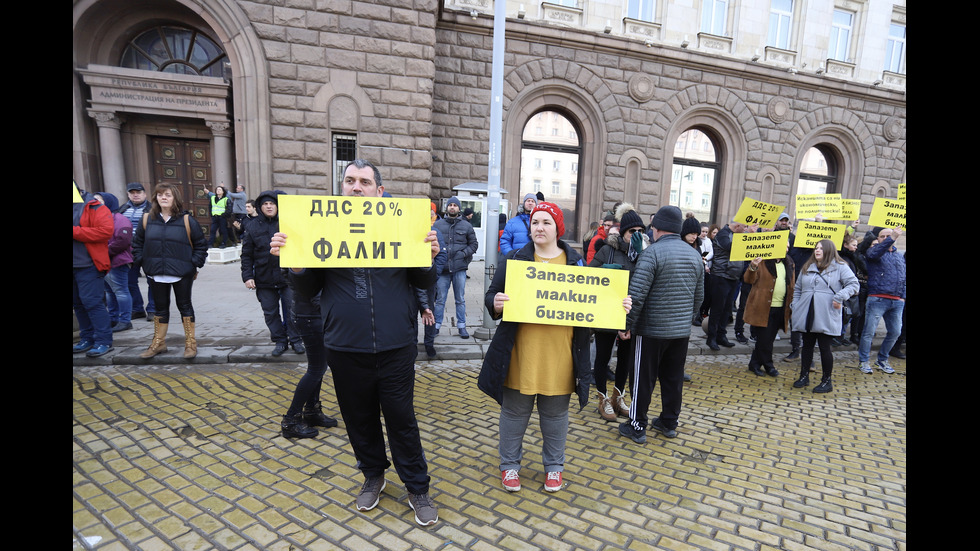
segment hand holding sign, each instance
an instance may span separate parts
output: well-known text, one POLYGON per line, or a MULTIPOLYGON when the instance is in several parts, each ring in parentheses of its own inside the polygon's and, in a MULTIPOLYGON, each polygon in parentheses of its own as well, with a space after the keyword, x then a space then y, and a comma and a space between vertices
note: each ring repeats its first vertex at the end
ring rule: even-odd
POLYGON ((767 229, 772 229, 782 211, 782 207, 745 197, 733 220, 751 226, 756 226, 767 229))
POLYGON ((428 267, 439 250, 435 235, 430 229, 429 202, 425 199, 397 199, 360 196, 279 196, 280 228, 283 234, 290 234, 292 246, 283 250, 281 256, 281 265, 286 267, 428 267))
POLYGON ((430 230, 426 236, 424 241, 430 244, 431 256, 433 260, 439 253, 441 249, 438 240, 437 234, 435 230, 430 230))
POLYGON ((281 249, 286 243, 287 234, 280 232, 276 232, 273 236, 270 241, 270 253, 275 256, 280 256, 281 249))
POLYGON ((494 308, 497 313, 502 313, 504 321, 531 323, 537 324, 619 329, 625 327, 625 316, 632 306, 632 299, 627 295, 629 273, 625 270, 614 270, 576 266, 568 266, 526 261, 508 260, 506 267, 505 293, 497 293, 494 297, 494 308), (613 304, 622 304, 622 310, 615 308, 613 304), (504 303, 509 303, 505 310, 504 303))
POLYGON ((841 194, 838 193, 834 194, 804 194, 796 196, 796 215, 797 219, 814 219, 818 216, 828 219, 835 220, 843 219, 843 206, 841 194))
POLYGON ((900 227, 907 227, 906 212, 906 203, 895 199, 876 197, 873 206, 869 221, 869 225, 893 228, 900 227))
POLYGON ((785 257, 788 245, 789 231, 774 231, 774 232, 740 233, 734 234, 730 256, 731 261, 745 261, 757 258, 768 259, 785 257))
POLYGON ((495 293, 493 305, 494 305, 494 312, 498 315, 502 313, 505 303, 510 300, 509 296, 506 294, 501 292, 495 293))

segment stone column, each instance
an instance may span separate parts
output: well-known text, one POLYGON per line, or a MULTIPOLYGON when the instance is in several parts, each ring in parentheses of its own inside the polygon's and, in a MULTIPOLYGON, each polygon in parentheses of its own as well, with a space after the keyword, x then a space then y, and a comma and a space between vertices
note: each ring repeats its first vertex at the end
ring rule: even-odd
POLYGON ((206 125, 211 129, 214 137, 213 166, 213 177, 212 188, 219 185, 229 190, 234 191, 236 187, 232 179, 232 146, 233 148, 231 125, 229 121, 206 121, 206 125))
POLYGON ((121 139, 120 127, 124 121, 113 112, 90 111, 88 115, 95 120, 99 131, 100 151, 104 190, 122 199, 127 198, 123 153, 121 139))

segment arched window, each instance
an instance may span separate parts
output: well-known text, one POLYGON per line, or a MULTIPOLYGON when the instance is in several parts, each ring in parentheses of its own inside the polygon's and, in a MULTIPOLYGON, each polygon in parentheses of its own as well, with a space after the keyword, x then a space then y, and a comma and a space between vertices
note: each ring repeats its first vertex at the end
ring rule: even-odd
POLYGON ((124 51, 120 63, 122 67, 179 74, 208 76, 220 78, 224 76, 223 62, 227 57, 223 50, 207 36, 193 29, 171 26, 160 26, 145 31, 129 42, 124 51))
POLYGON ((838 192, 838 162, 835 150, 829 146, 820 144, 808 149, 803 158, 800 169, 797 193, 799 195, 833 193, 838 192))
POLYGON ((564 211, 566 232, 561 238, 575 240, 578 233, 576 216, 577 208, 578 168, 582 151, 578 137, 579 133, 572 122, 564 114, 554 111, 541 111, 532 116, 525 125, 522 138, 520 194, 516 204, 520 203, 525 194, 540 191, 545 194, 545 200, 557 204, 564 211), (542 179, 547 179, 550 185, 542 186, 542 179), (534 159, 533 163, 522 162, 527 159, 534 159))
POLYGON ((675 143, 669 203, 680 208, 684 212, 693 212, 696 218, 702 221, 714 220, 717 200, 717 188, 719 181, 721 164, 717 154, 714 140, 707 134, 697 128, 690 128, 681 134, 675 143))

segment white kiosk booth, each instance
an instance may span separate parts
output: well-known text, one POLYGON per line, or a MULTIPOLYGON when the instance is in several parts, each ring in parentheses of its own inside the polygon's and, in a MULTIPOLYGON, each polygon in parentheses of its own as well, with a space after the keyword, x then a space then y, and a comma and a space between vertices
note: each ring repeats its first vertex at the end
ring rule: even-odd
MULTIPOLYGON (((485 260, 485 246, 486 238, 485 221, 488 216, 498 217, 500 212, 509 213, 509 203, 505 197, 508 191, 501 189, 500 210, 492 212, 487 211, 488 200, 487 195, 488 182, 467 182, 452 188, 459 199, 463 210, 470 208, 474 211, 473 218, 469 220, 474 228, 479 244, 478 252, 474 255, 474 260, 485 260)), ((442 199, 440 212, 445 213, 445 209, 448 199, 442 199)), ((498 230, 504 227, 500 226, 498 230)))

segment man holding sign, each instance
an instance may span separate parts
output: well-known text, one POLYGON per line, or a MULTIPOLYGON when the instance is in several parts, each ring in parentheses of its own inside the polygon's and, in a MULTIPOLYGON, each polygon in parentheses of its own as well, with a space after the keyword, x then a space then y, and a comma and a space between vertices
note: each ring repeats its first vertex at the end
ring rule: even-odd
POLYGON ((634 305, 627 315, 626 328, 619 336, 625 340, 635 333, 634 348, 634 372, 629 420, 619 426, 619 433, 638 443, 646 443, 647 412, 656 382, 661 383, 662 409, 660 416, 648 424, 669 439, 675 437, 680 411, 684 369, 691 329, 690 321, 703 300, 704 267, 700 255, 680 238, 683 219, 680 209, 674 206, 664 206, 658 212, 651 223, 655 241, 640 254, 628 289, 634 305))
MULTIPOLYGON (((310 368, 298 387, 294 403, 304 403, 300 392, 308 376, 311 384, 331 365, 339 405, 359 468, 366 478, 356 501, 357 510, 366 511, 376 507, 385 486, 385 472, 389 465, 379 412, 384 414, 392 457, 397 472, 409 493, 409 504, 415 512, 415 521, 421 525, 434 524, 438 519, 436 506, 429 496, 429 477, 414 410, 414 361, 417 355, 417 308, 415 288, 426 289, 435 283, 436 275, 431 265, 414 268, 290 268, 295 301, 294 311, 298 329, 306 346, 310 368), (326 314, 325 324, 321 326, 321 308, 326 314)), ((344 171, 343 195, 348 197, 381 198, 384 191, 379 170, 369 162, 355 159, 344 171)), ((271 241, 271 253, 279 255, 286 244, 286 235, 278 232, 271 241)), ((424 239, 431 247, 432 259, 440 252, 435 232, 430 230, 424 239)))

